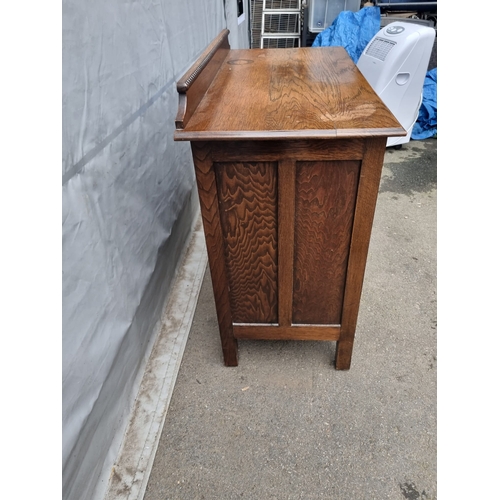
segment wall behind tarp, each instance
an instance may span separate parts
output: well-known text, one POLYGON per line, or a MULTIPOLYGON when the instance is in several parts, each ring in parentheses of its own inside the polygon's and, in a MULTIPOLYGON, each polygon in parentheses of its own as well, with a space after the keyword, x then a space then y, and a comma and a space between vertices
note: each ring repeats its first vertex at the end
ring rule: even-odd
POLYGON ((248 48, 248 23, 237 23, 236 0, 137 0, 129 3, 118 0, 62 0, 63 80, 62 108, 63 112, 62 233, 63 351, 62 366, 63 498, 81 500, 100 497, 105 491, 108 470, 115 459, 144 363, 153 339, 157 323, 198 208, 198 203, 189 144, 172 142, 178 99, 175 83, 223 28, 229 27, 231 48, 248 48))

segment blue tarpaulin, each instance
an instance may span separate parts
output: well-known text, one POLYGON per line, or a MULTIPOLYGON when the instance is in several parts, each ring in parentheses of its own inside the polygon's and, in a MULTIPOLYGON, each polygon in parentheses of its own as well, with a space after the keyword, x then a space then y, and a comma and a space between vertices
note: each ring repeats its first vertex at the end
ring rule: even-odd
POLYGON ((356 64, 365 47, 380 30, 380 7, 365 7, 357 12, 345 11, 340 12, 340 13, 330 26, 318 34, 313 42, 312 47, 343 46, 356 64))
POLYGON ((412 130, 411 139, 418 140, 429 138, 437 134, 437 67, 427 72, 424 82, 422 102, 417 120, 412 130))

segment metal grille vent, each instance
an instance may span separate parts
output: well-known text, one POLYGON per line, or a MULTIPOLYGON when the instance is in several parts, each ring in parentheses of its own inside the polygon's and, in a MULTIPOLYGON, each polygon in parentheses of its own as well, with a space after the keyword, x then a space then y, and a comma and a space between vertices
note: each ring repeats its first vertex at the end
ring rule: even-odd
POLYGON ((274 9, 300 9, 301 5, 301 0, 266 0, 266 8, 267 10, 274 9))
POLYGON ((277 13, 264 14, 264 32, 267 34, 300 34, 300 13, 294 14, 290 13, 285 14, 277 13))
POLYGON ((389 41, 381 38, 375 38, 370 44, 367 50, 366 49, 366 54, 378 59, 384 61, 386 57, 389 52, 396 44, 396 42, 389 41))
POLYGON ((302 27, 302 0, 250 0, 251 10, 251 38, 250 42, 251 48, 283 48, 300 47, 300 39, 302 27))
POLYGON ((263 48, 294 48, 299 47, 299 40, 296 38, 267 38, 263 40, 263 48))
POLYGON ((251 48, 260 48, 260 39, 262 22, 263 0, 252 0, 251 7, 251 48))

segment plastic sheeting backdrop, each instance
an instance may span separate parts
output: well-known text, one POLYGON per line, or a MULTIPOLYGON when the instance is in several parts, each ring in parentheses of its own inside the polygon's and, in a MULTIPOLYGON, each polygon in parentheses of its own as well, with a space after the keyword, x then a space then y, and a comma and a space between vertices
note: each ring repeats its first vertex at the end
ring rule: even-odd
POLYGON ((243 38, 236 35, 246 27, 236 27, 236 2, 226 10, 235 23, 226 23, 223 0, 208 0, 141 2, 63 0, 63 186, 62 190, 63 278, 63 357, 62 362, 63 416, 63 499, 93 499, 107 484, 106 471, 116 456, 141 367, 165 298, 181 251, 196 209, 194 172, 188 143, 173 143, 174 122, 178 99, 175 82, 227 24, 231 31, 230 42, 233 48, 246 48, 243 38))

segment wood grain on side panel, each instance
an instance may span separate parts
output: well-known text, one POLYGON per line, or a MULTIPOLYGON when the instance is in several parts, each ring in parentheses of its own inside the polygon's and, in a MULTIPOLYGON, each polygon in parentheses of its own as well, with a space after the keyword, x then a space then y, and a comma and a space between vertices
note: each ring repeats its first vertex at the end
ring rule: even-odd
POLYGON ((342 308, 354 210, 360 165, 360 161, 319 161, 315 162, 297 162, 296 183, 296 211, 293 312, 293 323, 333 324, 341 322, 342 308))
POLYGON ((191 144, 197 184, 210 268, 217 314, 225 366, 238 366, 237 342, 233 334, 229 294, 229 288, 227 278, 227 271, 225 266, 223 237, 220 223, 219 204, 217 199, 216 178, 212 161, 210 157, 210 144, 201 142, 191 144))
POLYGON ((224 237, 232 316, 233 322, 252 323, 271 323, 278 320, 277 289, 277 163, 233 163, 215 163, 222 230, 224 237))

